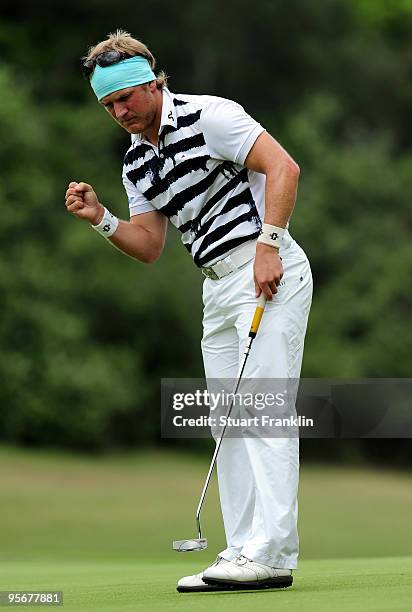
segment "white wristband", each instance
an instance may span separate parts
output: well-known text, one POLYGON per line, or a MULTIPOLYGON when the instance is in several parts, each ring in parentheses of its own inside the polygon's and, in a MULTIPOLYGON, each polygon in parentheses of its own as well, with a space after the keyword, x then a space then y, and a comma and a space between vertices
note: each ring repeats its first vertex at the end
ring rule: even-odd
POLYGON ((263 243, 273 247, 279 248, 283 246, 283 239, 286 229, 275 226, 269 224, 263 223, 262 227, 261 232, 257 240, 257 242, 263 243))
POLYGON ((113 215, 107 208, 104 208, 104 213, 102 219, 98 225, 92 225, 91 227, 103 236, 107 238, 113 235, 117 228, 119 224, 118 218, 113 215))

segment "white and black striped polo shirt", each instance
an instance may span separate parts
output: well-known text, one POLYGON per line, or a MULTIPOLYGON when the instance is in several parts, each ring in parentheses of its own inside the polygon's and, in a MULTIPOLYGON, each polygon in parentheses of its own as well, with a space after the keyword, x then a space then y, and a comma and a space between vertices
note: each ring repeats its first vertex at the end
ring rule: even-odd
POLYGON ((217 97, 175 94, 164 88, 161 121, 158 146, 153 145, 140 135, 132 135, 132 144, 125 156, 123 170, 123 181, 129 200, 130 216, 156 210, 162 212, 182 232, 182 241, 199 267, 214 263, 243 243, 259 236, 263 216, 265 176, 247 169, 243 164, 253 144, 264 128, 249 116, 240 105, 232 101, 217 97))

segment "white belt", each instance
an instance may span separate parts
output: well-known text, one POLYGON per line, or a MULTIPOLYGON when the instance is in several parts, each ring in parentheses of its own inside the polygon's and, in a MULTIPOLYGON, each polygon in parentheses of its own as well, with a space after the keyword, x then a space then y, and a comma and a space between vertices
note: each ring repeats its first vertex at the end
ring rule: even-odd
POLYGON ((256 251, 256 241, 254 240, 242 245, 228 256, 212 265, 208 267, 203 267, 202 272, 206 277, 214 280, 218 280, 237 270, 254 258, 256 251))
MULTIPOLYGON (((252 240, 242 245, 228 256, 210 266, 202 267, 202 273, 208 278, 214 280, 218 280, 237 270, 255 257, 257 240, 252 240)), ((287 232, 283 239, 283 249, 288 249, 293 241, 287 232)))

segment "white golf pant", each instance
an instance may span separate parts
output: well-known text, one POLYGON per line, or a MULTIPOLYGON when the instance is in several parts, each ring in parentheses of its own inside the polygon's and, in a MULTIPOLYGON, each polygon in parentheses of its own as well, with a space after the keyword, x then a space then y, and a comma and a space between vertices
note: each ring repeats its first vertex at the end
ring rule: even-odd
MULTIPOLYGON (((218 456, 217 465, 220 499, 227 542, 227 548, 218 554, 230 561, 241 554, 250 559, 273 567, 293 569, 297 567, 298 549, 297 514, 297 498, 299 471, 299 439, 295 438, 224 437, 218 456)), ((289 247, 280 251, 284 270, 282 283, 272 301, 268 301, 257 336, 253 343, 243 376, 247 378, 299 378, 303 354, 304 340, 312 296, 312 277, 309 263, 304 252, 293 239, 289 247)), ((206 278, 203 289, 204 311, 202 349, 206 379, 236 378, 256 304, 252 261, 218 281, 206 278)))

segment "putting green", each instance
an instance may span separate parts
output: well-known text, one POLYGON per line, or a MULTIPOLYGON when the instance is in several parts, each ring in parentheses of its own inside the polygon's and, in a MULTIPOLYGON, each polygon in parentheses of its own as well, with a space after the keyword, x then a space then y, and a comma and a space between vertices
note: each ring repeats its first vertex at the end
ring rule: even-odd
POLYGON ((209 457, 160 453, 91 458, 0 448, 0 521, 1 529, 0 562, 0 589, 64 590, 64 610, 87 611, 148 610, 226 610, 251 608, 284 610, 362 612, 410 610, 412 599, 412 539, 410 526, 412 491, 409 474, 351 469, 304 466, 301 475, 300 508, 301 560, 293 588, 279 591, 190 594, 178 594, 174 589, 179 576, 196 572, 210 563, 223 544, 223 538, 216 483, 212 485, 203 516, 204 531, 209 541, 209 549, 201 553, 177 554, 170 549, 172 540, 196 536, 193 516, 209 457))
POLYGON ((183 563, 169 562, 149 563, 58 563, 4 562, 0 564, 0 589, 47 589, 64 590, 64 610, 80 612, 130 610, 165 611, 170 610, 214 612, 236 610, 275 610, 279 612, 332 612, 383 612, 410 611, 412 598, 412 557, 406 558, 316 560, 302 562, 299 570, 295 574, 295 584, 291 589, 254 592, 178 594, 175 590, 175 582, 182 573, 190 572, 200 567, 200 558, 183 563))

